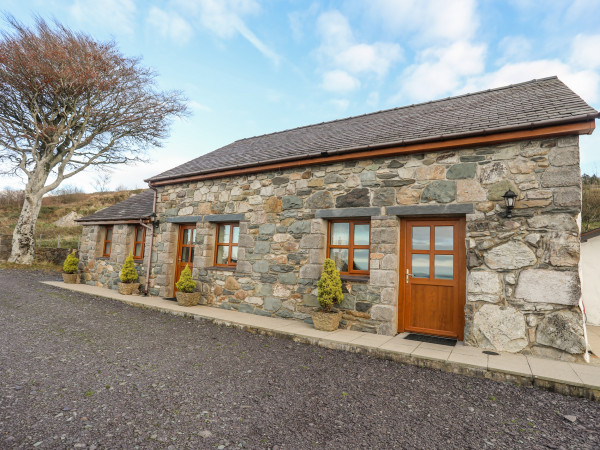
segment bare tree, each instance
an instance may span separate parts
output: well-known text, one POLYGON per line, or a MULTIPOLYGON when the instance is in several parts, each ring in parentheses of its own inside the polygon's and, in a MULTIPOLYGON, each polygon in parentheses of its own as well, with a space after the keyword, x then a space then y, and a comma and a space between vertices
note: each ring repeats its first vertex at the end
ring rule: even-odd
POLYGON ((167 137, 171 118, 188 114, 185 100, 179 91, 162 92, 156 88, 156 73, 140 65, 140 59, 124 57, 118 50, 114 42, 100 43, 83 33, 72 31, 57 22, 52 26, 39 17, 30 29, 8 16, 9 29, 0 35, 0 162, 7 172, 24 174, 26 179, 24 204, 13 234, 11 262, 32 264, 34 255, 34 233, 43 195, 59 186, 61 182, 88 167, 129 163, 144 160, 146 150, 152 146, 160 146, 163 139, 167 137))
POLYGON ((93 186, 96 192, 107 192, 111 189, 109 188, 112 177, 111 173, 107 171, 103 171, 97 175, 94 179, 93 186))

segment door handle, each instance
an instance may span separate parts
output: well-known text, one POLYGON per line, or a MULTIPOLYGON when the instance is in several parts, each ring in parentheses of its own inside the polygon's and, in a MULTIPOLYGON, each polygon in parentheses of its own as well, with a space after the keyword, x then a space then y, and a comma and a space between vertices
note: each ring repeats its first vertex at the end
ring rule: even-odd
POLYGON ((406 269, 406 284, 410 283, 409 282, 409 278, 411 277, 414 277, 414 275, 409 272, 409 269, 406 269))

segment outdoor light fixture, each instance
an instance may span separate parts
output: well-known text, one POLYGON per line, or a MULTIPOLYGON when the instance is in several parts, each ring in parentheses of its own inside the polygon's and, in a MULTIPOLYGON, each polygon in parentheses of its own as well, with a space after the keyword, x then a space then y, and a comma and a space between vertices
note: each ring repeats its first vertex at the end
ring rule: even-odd
POLYGON ((159 225, 159 221, 157 218, 157 214, 154 212, 152 212, 149 216, 149 221, 155 226, 153 227, 158 227, 159 225))
POLYGON ((514 207, 515 201, 517 194, 515 193, 510 189, 502 196, 504 198, 507 210, 506 215, 507 218, 511 218, 512 216, 511 212, 514 207))

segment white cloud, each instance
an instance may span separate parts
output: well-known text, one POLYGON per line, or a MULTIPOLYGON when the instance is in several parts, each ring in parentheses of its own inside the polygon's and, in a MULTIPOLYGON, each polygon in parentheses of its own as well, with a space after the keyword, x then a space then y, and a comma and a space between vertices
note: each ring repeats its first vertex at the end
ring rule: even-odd
POLYGON ((528 58, 532 48, 532 44, 530 40, 523 36, 506 36, 498 43, 498 48, 502 55, 496 62, 497 64, 501 65, 510 61, 513 62, 520 61, 528 58))
POLYGON ((572 47, 571 62, 580 67, 584 68, 595 69, 600 67, 600 34, 590 35, 578 34, 574 39, 572 43, 572 47))
POLYGON ((589 70, 577 70, 557 59, 543 60, 506 64, 497 71, 469 78, 460 92, 473 92, 522 82, 556 75, 569 87, 589 103, 596 103, 599 99, 600 74, 589 70))
POLYGON ((164 11, 157 7, 152 7, 149 12, 147 20, 148 24, 154 28, 163 37, 168 38, 179 44, 184 44, 188 42, 193 35, 193 28, 180 15, 172 11, 164 11))
POLYGON ((384 26, 388 31, 398 35, 409 33, 415 33, 415 40, 430 42, 440 39, 455 40, 466 40, 473 36, 479 25, 479 21, 476 11, 476 0, 455 0, 451 1, 445 0, 370 0, 366 5, 368 15, 376 21, 384 26))
POLYGON ((95 26, 99 25, 104 29, 106 29, 116 34, 121 34, 132 35, 134 32, 134 25, 136 17, 136 13, 135 0, 105 0, 101 1, 93 0, 75 0, 69 9, 69 11, 76 21, 83 25, 90 26, 95 26))
POLYGON ((333 71, 324 72, 322 85, 323 89, 333 92, 338 92, 340 93, 352 91, 360 87, 360 81, 353 77, 343 70, 333 70, 333 71))
POLYGON ((486 49, 485 45, 477 45, 463 41, 458 41, 449 46, 441 48, 429 48, 421 52, 416 58, 419 62, 408 67, 400 77, 401 89, 399 97, 405 97, 415 101, 431 100, 447 94, 451 94, 462 85, 466 76, 483 73, 486 49))
POLYGON ((280 56, 271 49, 249 29, 242 18, 245 16, 257 14, 260 10, 259 4, 254 0, 178 0, 175 2, 185 10, 186 14, 196 18, 203 27, 211 31, 217 36, 222 39, 230 39, 239 34, 243 37, 265 56, 270 59, 275 63, 279 63, 280 56))
POLYGON ((304 10, 293 11, 288 14, 288 18, 293 37, 296 41, 300 41, 304 36, 304 32, 306 23, 318 12, 319 8, 319 3, 312 3, 308 9, 304 10))
POLYGON ((322 39, 322 43, 319 52, 322 58, 324 65, 353 74, 374 74, 380 77, 385 76, 393 64, 402 58, 402 50, 399 44, 392 43, 378 42, 371 44, 357 43, 347 19, 338 11, 330 11, 320 15, 317 21, 317 30, 322 39))

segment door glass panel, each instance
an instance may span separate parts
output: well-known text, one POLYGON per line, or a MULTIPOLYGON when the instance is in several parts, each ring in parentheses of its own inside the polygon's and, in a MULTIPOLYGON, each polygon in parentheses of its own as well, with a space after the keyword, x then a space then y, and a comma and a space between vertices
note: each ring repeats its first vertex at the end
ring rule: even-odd
POLYGON ((135 244, 134 255, 135 256, 140 257, 141 255, 141 244, 135 244))
POLYGON ((331 228, 331 240, 330 245, 349 245, 349 223, 332 223, 331 228))
POLYGON ((415 278, 429 278, 430 269, 429 264, 430 266, 430 256, 421 254, 412 254, 412 273, 415 278))
POLYGON ((235 226, 233 228, 232 244, 233 243, 237 244, 239 240, 239 227, 235 226))
POLYGON ((228 264, 229 252, 229 247, 227 246, 218 246, 217 251, 217 264, 228 264))
POLYGON ((450 280, 453 279, 453 255, 435 255, 434 266, 435 264, 435 271, 434 271, 436 279, 446 279, 450 280))
POLYGON ((104 240, 111 241, 112 239, 112 231, 113 231, 112 227, 110 228, 108 228, 106 232, 106 239, 104 240))
POLYGON ((453 240, 454 242, 453 232, 454 226, 435 226, 435 250, 453 250, 453 240))
POLYGON ((191 247, 190 250, 190 257, 189 262, 193 264, 194 254, 194 247, 191 247))
POLYGON ((354 227, 354 245, 369 245, 369 232, 370 224, 356 224, 354 227))
POLYGON ((337 269, 341 272, 348 272, 348 249, 330 249, 330 257, 335 263, 337 269))
POLYGON ((230 225, 221 225, 219 226, 218 237, 219 237, 218 242, 221 243, 229 243, 230 237, 230 225))
POLYGON ((111 243, 109 242, 105 244, 104 250, 104 254, 110 254, 111 250, 111 243))
POLYGON ((355 249, 353 252, 353 270, 369 271, 369 249, 355 249))
POLYGON ((238 255, 238 247, 236 246, 232 246, 231 253, 231 262, 233 263, 237 263, 238 255))
POLYGON ((427 227, 412 227, 412 250, 430 250, 430 227, 426 226, 427 227))
POLYGON ((189 259, 190 253, 190 247, 183 247, 182 250, 181 262, 188 262, 191 260, 189 259))
POLYGON ((139 242, 142 241, 143 229, 141 228, 137 228, 136 233, 136 238, 135 240, 139 242))
POLYGON ((189 229, 184 229, 183 232, 182 244, 185 245, 189 245, 190 243, 190 238, 191 230, 189 229))
POLYGON ((196 230, 194 227, 192 235, 192 242, 191 242, 192 244, 196 243, 196 230))

